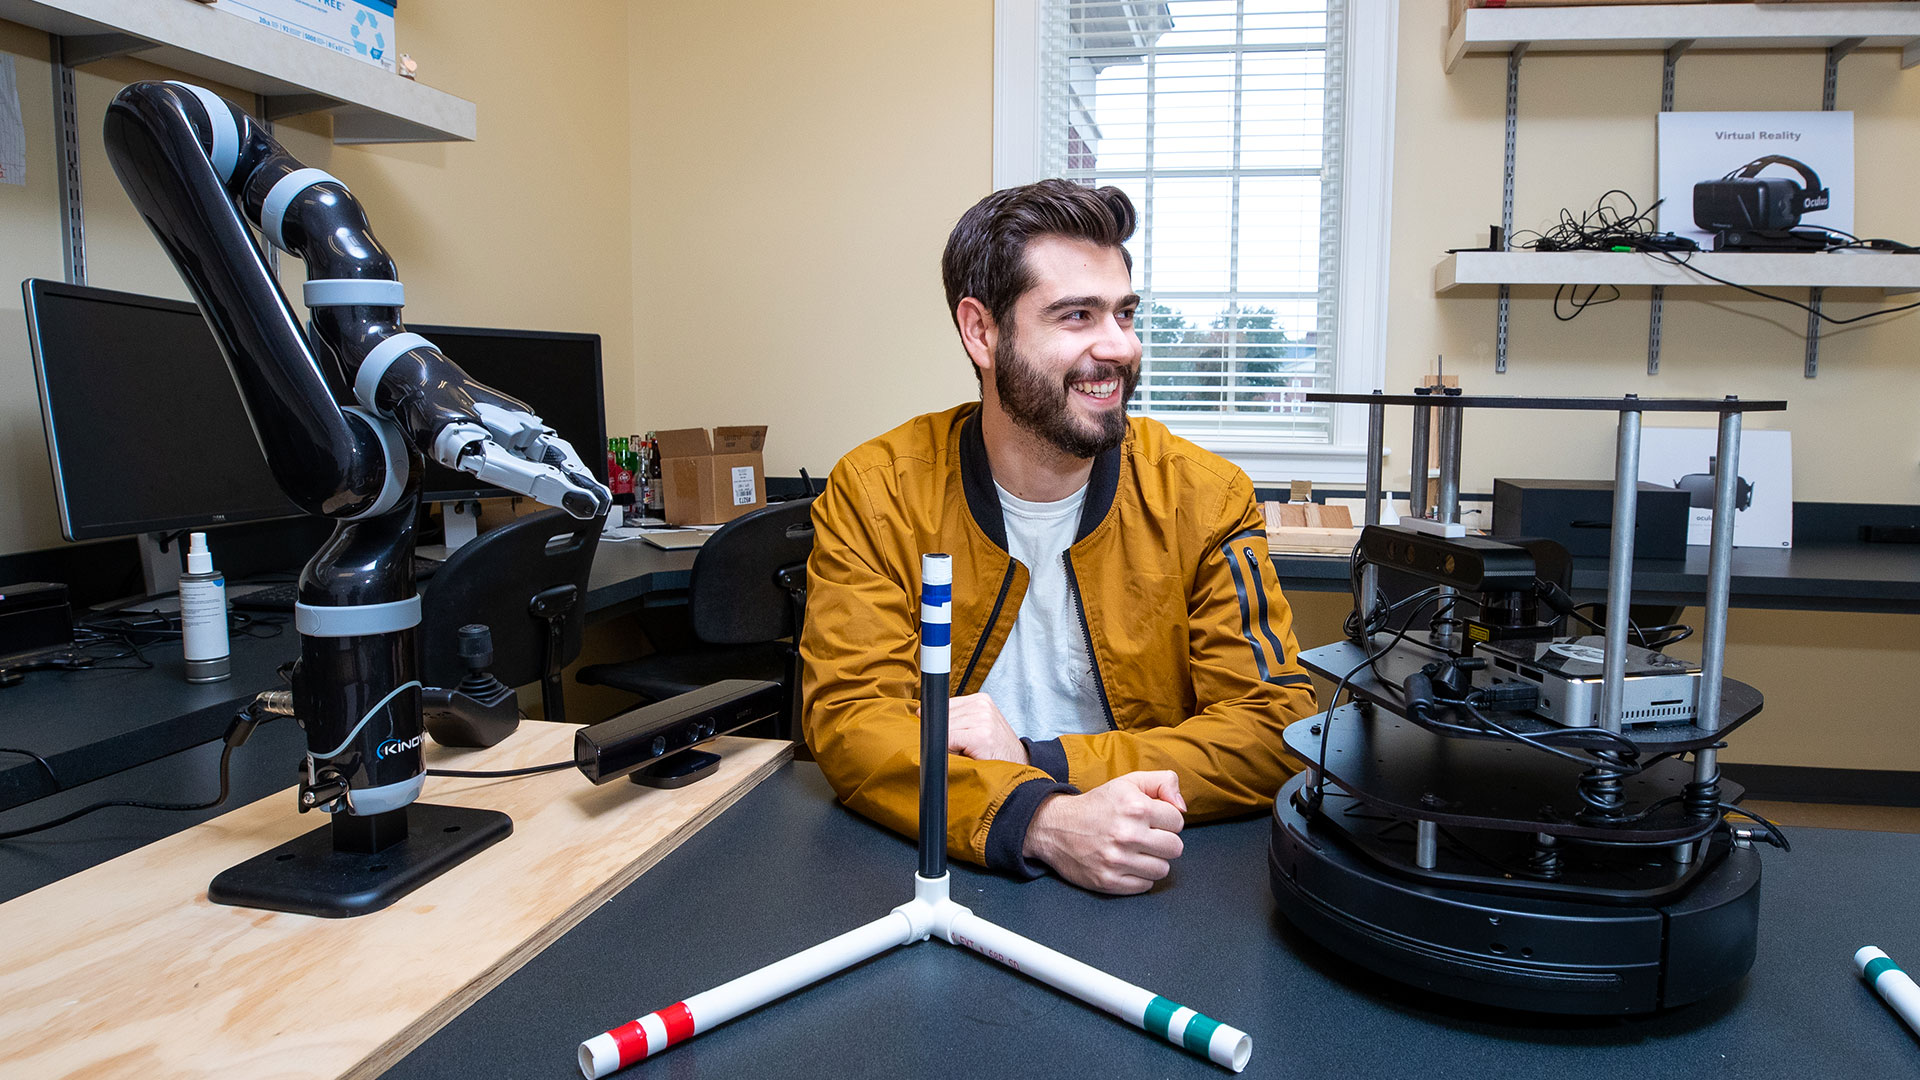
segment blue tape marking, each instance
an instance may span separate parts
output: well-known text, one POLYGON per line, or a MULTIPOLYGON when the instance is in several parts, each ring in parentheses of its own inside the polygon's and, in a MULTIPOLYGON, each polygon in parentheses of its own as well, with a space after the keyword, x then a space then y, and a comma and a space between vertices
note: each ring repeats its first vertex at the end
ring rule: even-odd
POLYGON ((950 645, 951 626, 947 623, 922 623, 922 645, 928 647, 944 647, 950 645))
POLYGON ((923 584, 922 593, 922 603, 932 606, 942 606, 950 603, 952 588, 951 584, 923 584))

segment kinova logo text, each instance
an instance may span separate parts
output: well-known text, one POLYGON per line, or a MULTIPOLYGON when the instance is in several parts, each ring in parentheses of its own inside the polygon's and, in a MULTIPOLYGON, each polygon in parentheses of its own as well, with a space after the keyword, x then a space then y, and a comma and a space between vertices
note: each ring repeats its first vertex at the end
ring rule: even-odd
POLYGON ((424 737, 423 733, 405 741, 390 739, 379 744, 376 751, 378 759, 383 760, 395 754, 419 747, 424 737))

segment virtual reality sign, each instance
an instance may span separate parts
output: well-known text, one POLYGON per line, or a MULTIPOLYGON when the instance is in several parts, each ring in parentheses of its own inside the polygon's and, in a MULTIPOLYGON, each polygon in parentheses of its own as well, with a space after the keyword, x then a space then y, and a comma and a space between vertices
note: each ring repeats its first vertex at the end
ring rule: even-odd
POLYGON ((1696 240, 1704 250, 1724 246, 1728 236, 1789 239, 1795 229, 1805 229, 1824 241, 1823 229, 1853 232, 1853 115, 1849 112, 1676 112, 1659 114, 1658 136, 1659 227, 1696 240))

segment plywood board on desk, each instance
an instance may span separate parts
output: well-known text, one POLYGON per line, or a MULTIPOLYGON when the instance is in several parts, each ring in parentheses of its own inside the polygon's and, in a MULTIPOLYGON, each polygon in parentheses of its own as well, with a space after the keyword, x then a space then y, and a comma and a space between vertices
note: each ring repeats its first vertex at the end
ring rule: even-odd
POLYGON ((1272 552, 1290 554, 1349 554, 1358 540, 1360 530, 1352 526, 1350 511, 1345 506, 1328 506, 1312 503, 1282 503, 1270 501, 1263 505, 1269 547, 1272 552))
MULTIPOLYGON (((503 810, 514 819, 514 834, 380 912, 344 921, 222 906, 207 901, 207 884, 217 872, 325 823, 318 815, 296 815, 291 792, 279 793, 0 906, 0 1076, 41 1078, 370 1077, 394 1063, 790 758, 790 744, 724 737, 712 746, 724 759, 716 775, 677 791, 655 790, 621 782, 593 788, 574 769, 510 779, 429 778, 423 801, 503 810)), ((574 726, 529 722, 512 738, 488 751, 431 751, 430 765, 471 769, 508 769, 570 758, 574 726)), ((568 1068, 578 1033, 555 1032, 556 1061, 568 1068)))

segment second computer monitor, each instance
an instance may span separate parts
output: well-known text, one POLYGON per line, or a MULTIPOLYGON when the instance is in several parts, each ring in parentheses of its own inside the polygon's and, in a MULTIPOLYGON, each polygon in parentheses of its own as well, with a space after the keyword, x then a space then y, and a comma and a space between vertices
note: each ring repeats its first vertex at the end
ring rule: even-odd
MULTIPOLYGON (((585 465, 601 483, 606 483, 606 432, 600 339, 596 334, 512 330, 436 325, 408 324, 408 330, 423 335, 476 380, 525 403, 576 450, 585 465)), ((452 501, 503 496, 510 493, 478 483, 475 477, 429 462, 420 493, 423 501, 452 501)))

